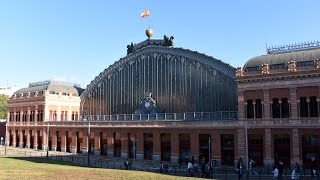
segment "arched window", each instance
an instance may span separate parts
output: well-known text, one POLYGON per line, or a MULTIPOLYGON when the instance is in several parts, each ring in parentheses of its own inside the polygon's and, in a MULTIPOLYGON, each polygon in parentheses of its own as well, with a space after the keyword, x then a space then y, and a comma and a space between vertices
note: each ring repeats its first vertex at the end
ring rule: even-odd
POLYGON ((247 117, 248 119, 253 118, 254 118, 254 112, 253 101, 251 100, 247 100, 247 117))

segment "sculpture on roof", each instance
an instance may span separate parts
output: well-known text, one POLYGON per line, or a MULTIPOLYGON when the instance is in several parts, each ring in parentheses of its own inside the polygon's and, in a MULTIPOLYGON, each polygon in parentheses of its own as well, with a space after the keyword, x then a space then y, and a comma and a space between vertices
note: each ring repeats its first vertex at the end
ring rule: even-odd
POLYGON ((174 44, 174 40, 173 42, 174 38, 172 35, 169 39, 165 34, 164 36, 164 42, 163 46, 168 47, 175 45, 174 44))
POLYGON ((127 45, 127 55, 129 55, 129 54, 134 52, 135 51, 133 43, 129 44, 131 45, 127 45))

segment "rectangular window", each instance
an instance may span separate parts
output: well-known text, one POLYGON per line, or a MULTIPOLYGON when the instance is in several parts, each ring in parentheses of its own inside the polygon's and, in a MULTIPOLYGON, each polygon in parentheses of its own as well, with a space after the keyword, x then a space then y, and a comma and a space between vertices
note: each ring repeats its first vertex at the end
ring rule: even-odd
POLYGON ((281 117, 284 118, 289 118, 289 105, 288 100, 289 99, 285 98, 280 99, 282 100, 281 107, 281 117))
POLYGON ((314 66, 314 61, 300 61, 302 62, 297 62, 297 67, 310 66, 314 66))
POLYGON ((256 117, 257 118, 262 118, 262 106, 261 99, 256 99, 255 109, 256 117))
POLYGON ((306 98, 307 97, 300 97, 300 117, 308 117, 308 104, 306 98))
POLYGON ((254 115, 253 102, 252 100, 247 100, 247 118, 249 119, 254 118, 254 115))
POLYGON ((310 117, 318 117, 318 107, 317 100, 316 96, 312 96, 311 98, 310 96, 310 105, 309 103, 310 109, 310 117))

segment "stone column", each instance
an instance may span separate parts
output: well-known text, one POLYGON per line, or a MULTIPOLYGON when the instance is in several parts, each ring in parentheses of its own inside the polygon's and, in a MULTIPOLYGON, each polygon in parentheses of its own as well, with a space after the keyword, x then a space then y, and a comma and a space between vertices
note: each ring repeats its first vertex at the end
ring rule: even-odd
POLYGON ((50 128, 50 132, 49 132, 52 137, 52 151, 57 151, 57 134, 55 129, 51 130, 50 128))
POLYGON ((253 112, 254 116, 253 118, 256 119, 256 103, 257 102, 253 101, 253 110, 254 114, 253 112))
POLYGON ((244 94, 244 90, 238 90, 238 110, 239 120, 244 120, 245 118, 245 109, 244 94))
POLYGON ((265 129, 265 133, 264 146, 265 153, 264 158, 264 165, 273 165, 272 150, 273 150, 272 143, 272 138, 271 129, 265 129))
POLYGON ((136 141, 137 141, 136 145, 137 147, 136 146, 137 150, 136 159, 139 160, 143 160, 144 158, 144 137, 143 132, 138 131, 134 134, 136 134, 136 141))
POLYGON ((190 153, 191 157, 193 154, 195 158, 198 159, 199 159, 199 134, 197 133, 190 133, 190 153))
POLYGON ((297 88, 290 88, 290 94, 291 110, 291 116, 293 119, 297 119, 298 117, 298 109, 299 107, 297 105, 297 88))
POLYGON ((31 112, 30 110, 30 107, 28 107, 26 119, 26 120, 29 125, 31 112))
POLYGON ((47 150, 48 146, 47 142, 48 144, 48 138, 47 129, 48 128, 44 127, 42 129, 42 148, 43 150, 47 150))
POLYGON ((264 109, 264 119, 270 119, 271 115, 270 117, 270 111, 271 113, 270 108, 270 100, 269 89, 265 89, 264 91, 263 89, 263 93, 264 109))
POLYGON ((161 143, 160 134, 158 130, 155 130, 153 133, 153 160, 160 161, 161 157, 161 143))
MULTIPOLYGON (((121 157, 126 158, 128 158, 128 133, 124 132, 122 132, 121 135, 121 157)), ((125 131, 124 129, 123 131, 125 131)))
POLYGON ((16 142, 17 144, 16 139, 16 130, 14 126, 12 132, 13 130, 13 137, 12 146, 15 147, 16 147, 16 142))
POLYGON ((110 157, 114 157, 114 142, 113 131, 109 130, 107 132, 107 145, 108 143, 107 156, 110 157))
POLYGON ((237 130, 237 151, 236 155, 237 155, 234 160, 234 164, 236 164, 237 163, 239 158, 242 157, 242 158, 245 163, 246 159, 246 141, 245 130, 244 128, 240 128, 238 129, 237 130))
POLYGON ((34 114, 34 122, 37 123, 38 121, 38 107, 36 104, 34 114))
POLYGON ((101 143, 100 131, 96 130, 95 132, 94 130, 94 155, 96 156, 100 156, 101 154, 101 148, 103 148, 99 145, 101 145, 100 141, 101 143))
POLYGON ((23 121, 23 116, 24 112, 22 111, 20 111, 20 125, 23 121))
POLYGON ((216 160, 217 164, 217 165, 221 165, 221 139, 220 134, 214 133, 212 135, 212 160, 216 160))
POLYGON ((19 147, 22 148, 23 148, 23 132, 22 128, 20 128, 19 133, 20 138, 19 147))
POLYGON ((10 120, 11 115, 9 111, 9 110, 8 108, 7 115, 7 119, 6 117, 7 122, 10 122, 11 118, 10 120))
POLYGON ((10 138, 10 132, 9 134, 10 131, 8 127, 6 128, 5 141, 5 145, 8 146, 9 146, 10 138))
POLYGON ((67 152, 67 140, 66 131, 65 130, 61 130, 59 134, 61 137, 61 152, 67 152))
POLYGON ((297 163, 302 164, 302 156, 300 154, 300 141, 299 130, 297 129, 292 129, 292 138, 291 136, 292 142, 292 155, 291 164, 294 165, 297 161, 297 163))
POLYGON ((170 134, 171 140, 171 162, 176 163, 178 163, 179 159, 179 154, 180 156, 179 149, 179 136, 178 132, 172 131, 171 132, 171 136, 170 134))
POLYGON ((30 131, 28 127, 26 131, 27 137, 26 148, 30 148, 30 142, 32 135, 32 131, 30 135, 30 131))
POLYGON ((88 131, 87 129, 83 130, 86 131, 82 133, 82 140, 83 144, 82 142, 82 148, 81 146, 82 150, 82 154, 88 154, 89 147, 88 136, 88 131))
POLYGON ((37 150, 38 148, 38 131, 35 127, 34 134, 34 142, 33 149, 37 150))
POLYGON ((77 134, 76 130, 71 131, 69 132, 73 132, 69 135, 72 137, 71 144, 71 153, 76 154, 77 152, 77 134))

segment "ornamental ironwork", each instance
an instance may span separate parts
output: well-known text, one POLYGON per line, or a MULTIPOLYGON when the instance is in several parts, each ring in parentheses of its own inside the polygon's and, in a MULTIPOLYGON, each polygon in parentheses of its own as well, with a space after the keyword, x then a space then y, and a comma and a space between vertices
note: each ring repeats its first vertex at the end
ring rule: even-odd
POLYGON ((288 45, 284 45, 273 47, 271 47, 267 48, 267 54, 276 54, 289 52, 305 50, 315 49, 320 48, 320 41, 311 41, 313 42, 300 43, 288 45))

